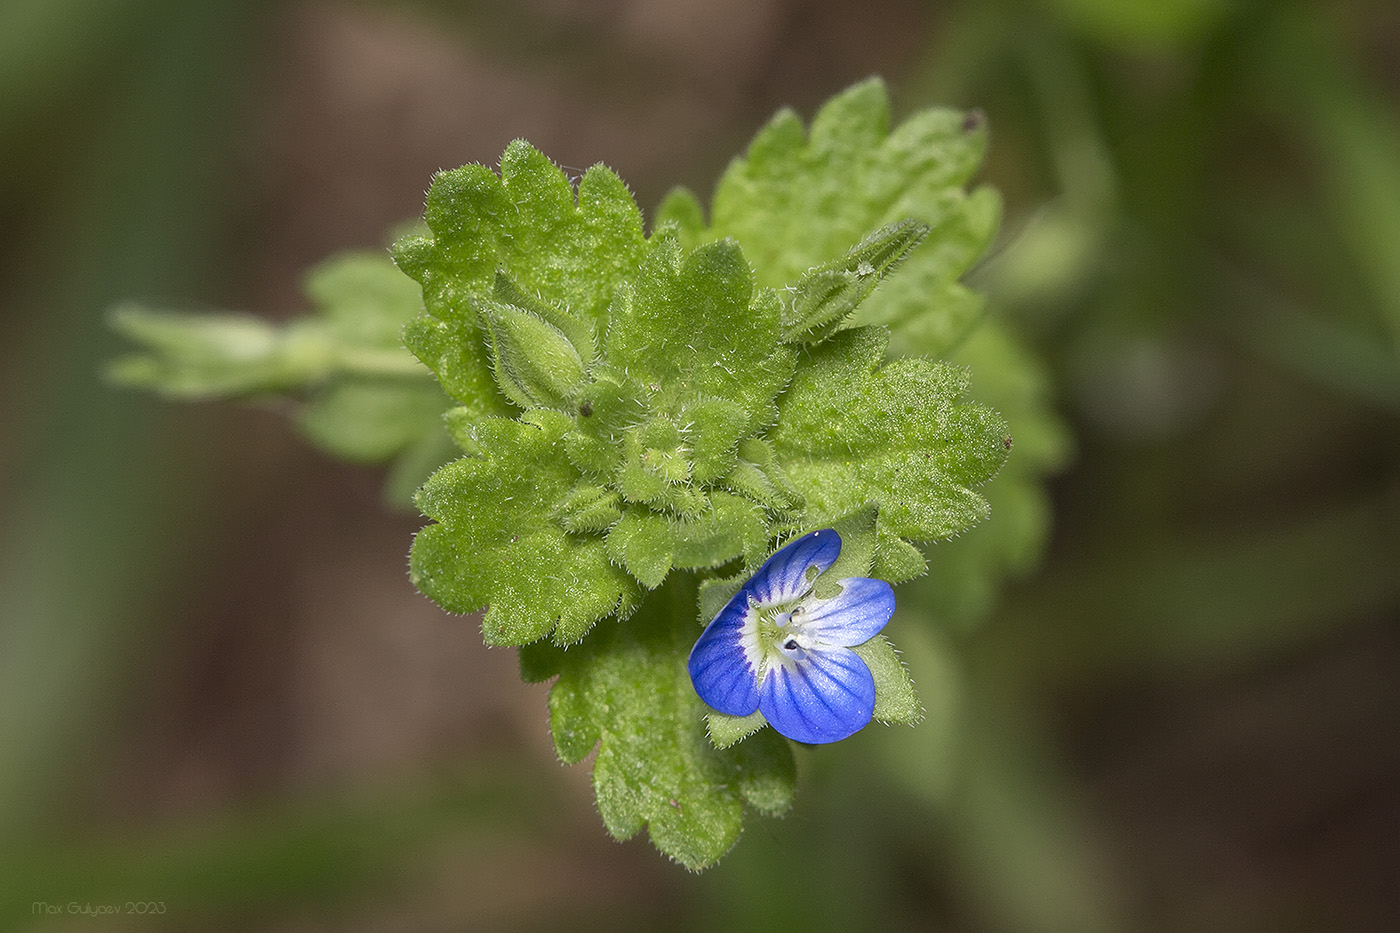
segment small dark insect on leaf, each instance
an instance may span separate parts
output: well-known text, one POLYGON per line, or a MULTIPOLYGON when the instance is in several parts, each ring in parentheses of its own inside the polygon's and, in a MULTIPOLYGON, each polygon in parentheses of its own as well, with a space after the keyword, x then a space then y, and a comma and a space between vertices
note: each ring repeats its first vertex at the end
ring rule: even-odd
POLYGON ((579 406, 579 414, 583 417, 590 417, 593 412, 593 406, 591 401, 585 399, 579 406))

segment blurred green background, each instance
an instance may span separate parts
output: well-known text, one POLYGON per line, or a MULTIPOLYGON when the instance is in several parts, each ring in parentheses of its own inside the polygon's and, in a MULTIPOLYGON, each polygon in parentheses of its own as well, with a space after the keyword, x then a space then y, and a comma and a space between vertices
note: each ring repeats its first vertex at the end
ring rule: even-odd
POLYGON ((0 825, 0 927, 17 929, 344 930, 412 929, 1375 930, 1400 928, 1400 31, 1400 8, 1388 0, 1329 3, 1204 0, 765 0, 202 3, 11 0, 0 5, 0 825), (1048 540, 1017 555, 1009 588, 948 600, 937 546, 930 581, 907 588, 895 626, 931 715, 917 730, 875 727, 843 744, 802 755, 799 802, 785 821, 753 821, 736 851, 705 876, 689 876, 638 841, 611 843, 592 808, 587 770, 554 763, 541 688, 517 683, 513 652, 483 649, 475 621, 448 618, 409 587, 404 564, 415 517, 385 508, 376 471, 335 464, 300 441, 273 406, 178 406, 104 386, 100 368, 122 348, 103 316, 120 299, 286 317, 302 309, 300 271, 338 249, 385 246, 390 228, 417 215, 434 169, 496 159, 510 138, 525 136, 571 171, 607 161, 650 210, 675 182, 706 194, 727 161, 778 105, 802 111, 872 72, 890 81, 899 114, 933 103, 984 109, 993 130, 987 180, 1008 205, 999 247, 974 275, 1001 326, 1030 352, 966 351, 985 398, 1049 400, 1064 419, 1012 425, 1052 481, 1003 512, 1048 540), (147 915, 84 916, 130 902, 147 915))

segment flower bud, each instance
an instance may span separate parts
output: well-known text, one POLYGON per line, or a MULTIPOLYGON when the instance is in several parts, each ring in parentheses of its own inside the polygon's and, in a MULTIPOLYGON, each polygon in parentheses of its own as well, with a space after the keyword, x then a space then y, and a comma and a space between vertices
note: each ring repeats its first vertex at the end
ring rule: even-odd
POLYGON ((884 277, 920 243, 932 228, 911 218, 878 229, 840 259, 810 269, 795 286, 793 298, 782 319, 782 338, 787 341, 814 342, 828 337, 874 289, 884 277))
POLYGON ((579 352, 561 330, 536 315, 512 305, 489 301, 481 307, 481 318, 488 337, 496 381, 502 392, 522 408, 566 408, 575 400, 585 381, 585 366, 579 352))

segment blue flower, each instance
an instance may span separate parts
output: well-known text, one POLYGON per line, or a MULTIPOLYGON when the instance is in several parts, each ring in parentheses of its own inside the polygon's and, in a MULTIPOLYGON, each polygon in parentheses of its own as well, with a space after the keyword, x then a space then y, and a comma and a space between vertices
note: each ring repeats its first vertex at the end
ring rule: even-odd
POLYGON ((698 696, 715 711, 742 717, 758 710, 780 734, 805 743, 829 743, 848 737, 871 722, 875 701, 875 683, 867 665, 850 649, 874 637, 886 624, 894 611, 893 589, 884 581, 858 577, 839 579, 840 594, 821 600, 812 592, 816 579, 835 562, 843 543, 832 528, 809 533, 780 549, 762 565, 710 622, 689 654, 688 669, 698 696))

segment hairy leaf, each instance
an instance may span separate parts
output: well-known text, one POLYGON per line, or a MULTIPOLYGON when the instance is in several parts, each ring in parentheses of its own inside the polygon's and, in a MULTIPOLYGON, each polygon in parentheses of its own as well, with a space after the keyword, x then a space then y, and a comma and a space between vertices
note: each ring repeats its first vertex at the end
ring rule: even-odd
POLYGON ((788 743, 772 731, 731 750, 717 751, 705 734, 704 707, 691 686, 684 660, 696 635, 692 621, 696 595, 694 582, 681 577, 651 595, 626 626, 604 626, 580 645, 540 663, 539 652, 531 651, 530 674, 558 671, 559 677, 550 694, 551 724, 559 757, 569 763, 581 761, 597 747, 593 776, 599 811, 611 835, 625 840, 645 827, 657 848, 693 871, 717 862, 739 839, 745 806, 773 816, 789 808, 796 774, 788 743))
POLYGON ((811 269, 837 260, 875 229, 912 219, 930 230, 927 239, 883 286, 862 302, 848 324, 902 324, 916 319, 926 338, 926 352, 941 356, 966 335, 979 319, 982 304, 956 281, 984 251, 996 229, 1000 207, 995 192, 985 188, 969 193, 963 189, 980 163, 986 142, 985 122, 979 114, 943 109, 921 110, 891 130, 887 90, 881 80, 872 78, 841 93, 820 110, 808 131, 793 111, 781 110, 755 138, 746 153, 731 164, 715 191, 708 230, 696 200, 686 192, 673 193, 663 205, 658 218, 673 224, 685 243, 730 237, 739 242, 756 270, 758 284, 776 287, 795 284, 811 269))
POLYGON ((1061 467, 1070 456, 1069 436, 1051 404, 1048 373, 1004 326, 991 320, 958 349, 957 361, 971 366, 973 390, 980 399, 994 403, 1009 425, 1016 444, 1003 470, 979 492, 986 497, 996 517, 932 548, 928 577, 909 593, 923 603, 943 623, 969 628, 981 621, 993 607, 1004 581, 1035 567, 1047 542, 1050 528, 1050 505, 1043 478, 1061 467))
POLYGON ((659 410, 675 411, 691 400, 708 397, 742 399, 751 381, 751 372, 762 368, 777 351, 779 306, 772 300, 753 301, 753 275, 737 243, 723 240, 684 254, 673 238, 656 237, 632 287, 621 291, 611 313, 605 347, 608 364, 652 387, 659 410))
POLYGON ((499 175, 483 165, 472 165, 437 174, 430 189, 424 217, 432 235, 408 237, 395 244, 395 258, 401 268, 420 283, 426 313, 411 323, 404 335, 409 346, 438 376, 447 392, 462 403, 488 414, 500 408, 476 314, 483 300, 501 298, 496 285, 500 273, 522 294, 559 310, 601 332, 617 286, 635 273, 644 249, 641 215, 629 191, 613 172, 600 165, 590 168, 579 182, 577 197, 565 174, 530 144, 518 139, 504 151, 499 175))
POLYGON ((887 339, 882 329, 864 328, 846 332, 810 351, 788 392, 780 399, 780 421, 769 436, 789 479, 808 501, 807 524, 815 526, 873 501, 880 505, 879 527, 894 535, 923 540, 946 538, 974 524, 987 514, 987 501, 973 490, 992 477, 1008 454, 1010 439, 1005 423, 990 409, 961 402, 967 386, 967 372, 948 364, 906 358, 877 369, 887 339))
POLYGON ((551 634, 560 645, 576 641, 599 619, 616 611, 626 613, 637 601, 636 583, 609 561, 601 538, 568 534, 555 520, 556 513, 567 508, 579 475, 562 453, 562 437, 571 422, 557 413, 538 410, 521 421, 493 418, 476 427, 476 443, 483 454, 461 458, 440 469, 420 490, 415 500, 424 514, 437 521, 417 533, 411 554, 411 577, 415 585, 449 611, 468 612, 489 606, 482 627, 488 644, 524 644, 551 634))

